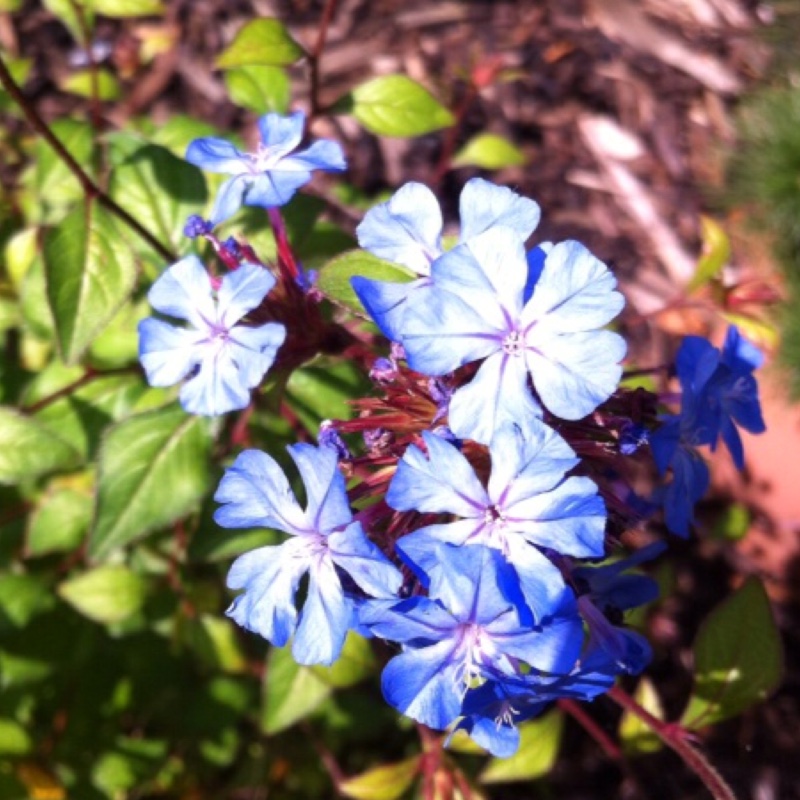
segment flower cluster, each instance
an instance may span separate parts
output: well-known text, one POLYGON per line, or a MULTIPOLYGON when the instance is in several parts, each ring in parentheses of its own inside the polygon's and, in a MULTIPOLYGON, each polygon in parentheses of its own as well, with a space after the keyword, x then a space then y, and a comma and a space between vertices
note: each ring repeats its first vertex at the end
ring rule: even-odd
POLYGON ((367 213, 357 232, 361 247, 410 271, 406 284, 355 276, 352 288, 391 346, 388 355, 363 357, 375 342, 355 325, 344 330, 311 310, 322 299, 305 276, 281 266, 293 260, 284 231, 279 229, 278 282, 244 242, 219 243, 210 231, 244 202, 270 208, 285 203, 310 176, 310 169, 344 169, 339 146, 325 140, 293 155, 302 134, 302 114, 286 118, 268 114, 260 123, 263 143, 255 155, 244 155, 224 141, 202 138, 191 145, 186 157, 196 165, 233 175, 221 188, 209 221, 191 219, 186 234, 206 237, 231 272, 212 279, 194 256, 168 269, 150 291, 155 310, 190 323, 185 329, 151 318, 141 323, 141 360, 151 383, 164 387, 184 380, 179 399, 190 413, 215 414, 245 407, 285 342, 309 336, 308 319, 331 326, 318 341, 357 337, 360 357, 381 396, 356 400, 357 418, 323 423, 317 447, 299 443, 288 448, 306 491, 303 508, 276 459, 255 449, 240 453, 219 484, 215 520, 225 528, 267 527, 289 535, 283 543, 243 554, 230 569, 228 586, 240 591, 227 614, 277 646, 289 645, 300 664, 333 664, 349 631, 386 640, 396 649, 381 676, 384 697, 397 710, 434 729, 463 730, 492 753, 509 756, 519 744, 518 724, 559 698, 591 699, 610 689, 618 674, 639 674, 653 655, 645 637, 625 625, 624 612, 652 601, 658 592, 651 578, 627 572, 662 551, 661 541, 600 565, 625 536, 663 506, 667 527, 686 536, 695 504, 707 489, 710 473, 695 448, 725 442, 739 468, 744 461, 738 426, 755 433, 764 430, 753 373, 762 356, 732 328, 721 352, 699 337, 686 337, 676 358, 682 393, 681 413, 659 415, 657 394, 619 387, 627 345, 621 335, 606 328, 625 306, 611 271, 577 241, 526 245, 540 219, 537 203, 481 179, 469 180, 460 197, 461 233, 452 250, 442 247, 443 214, 429 189, 413 182, 367 213), (650 499, 640 498, 630 488, 650 463, 672 479, 650 499), (344 440, 361 433, 363 445, 344 440))

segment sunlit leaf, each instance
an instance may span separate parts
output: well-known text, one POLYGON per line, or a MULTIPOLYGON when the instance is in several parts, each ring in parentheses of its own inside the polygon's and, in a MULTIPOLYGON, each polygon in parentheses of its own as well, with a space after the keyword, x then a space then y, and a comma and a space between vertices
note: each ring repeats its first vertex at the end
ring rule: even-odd
POLYGON ((310 668, 298 665, 294 660, 289 647, 271 649, 265 673, 263 703, 261 722, 264 733, 273 734, 290 727, 316 710, 320 705, 333 691, 331 684, 320 677, 310 668))
POLYGON ((507 759, 493 758, 480 776, 481 783, 495 783, 530 780, 540 777, 548 773, 555 762, 560 746, 563 728, 563 716, 560 711, 554 710, 539 718, 519 726, 520 734, 520 747, 516 754, 507 759))
POLYGON ((292 64, 304 55, 304 50, 290 35, 283 23, 276 19, 266 18, 250 21, 240 29, 233 41, 217 58, 216 67, 223 69, 254 65, 270 65, 279 66, 292 64))
POLYGON ((102 101, 112 101, 119 98, 121 90, 118 80, 108 69, 100 67, 93 71, 87 68, 76 71, 65 78, 60 85, 61 90, 83 97, 90 98, 95 97, 102 101))
POLYGON ((26 574, 0 575, 0 630, 7 628, 23 628, 36 615, 52 608, 53 604, 53 597, 47 582, 40 577, 26 574))
POLYGON ((311 667, 315 674, 325 682, 336 688, 345 688, 356 684, 373 673, 376 664, 372 649, 368 641, 362 637, 353 632, 349 633, 339 658, 331 667, 317 666, 311 667))
POLYGON ((318 272, 317 285, 320 291, 330 299, 364 315, 365 311, 351 285, 350 279, 355 276, 361 276, 375 280, 401 283, 413 280, 415 275, 403 267, 383 260, 364 250, 352 250, 334 258, 322 267, 318 272))
POLYGON ((689 292, 695 291, 717 277, 723 268, 730 260, 731 252, 730 241, 724 229, 713 219, 705 215, 701 215, 702 253, 697 265, 695 273, 687 288, 689 292))
POLYGON ((7 718, 0 717, 0 757, 6 756, 20 756, 29 753, 33 747, 33 743, 30 736, 24 727, 15 720, 7 718))
POLYGON ((285 114, 288 110, 291 94, 291 87, 289 79, 285 71, 279 67, 262 65, 249 65, 226 70, 224 77, 225 84, 232 102, 237 105, 259 114, 270 112, 285 114))
POLYGON ((769 321, 755 318, 741 314, 721 310, 720 315, 729 323, 737 326, 743 335, 761 348, 773 351, 780 345, 780 334, 774 324, 769 321))
POLYGON ((366 129, 378 135, 396 137, 409 137, 421 135, 453 125, 455 120, 452 114, 422 86, 404 75, 388 75, 374 78, 359 86, 336 104, 335 110, 352 114, 366 129))
POLYGON ((81 614, 94 621, 106 624, 118 622, 130 617, 142 607, 146 592, 146 583, 141 576, 123 565, 103 565, 69 579, 59 585, 58 594, 81 614))
POLYGON ((84 0, 87 6, 91 7, 99 14, 110 17, 123 18, 156 15, 160 15, 165 11, 161 0, 84 0))
POLYGON ((453 159, 453 166, 474 166, 484 169, 494 170, 512 166, 520 166, 526 163, 525 155, 514 144, 503 137, 489 133, 483 133, 473 137, 457 152, 453 159))
POLYGON ((99 456, 98 501, 89 550, 92 557, 99 558, 158 528, 169 524, 197 508, 209 485, 208 459, 210 445, 209 424, 206 419, 187 415, 179 406, 170 406, 131 418, 110 428, 101 445, 99 456))
POLYGON ((30 519, 26 539, 26 553, 31 556, 39 556, 55 552, 69 551, 77 547, 87 532, 91 521, 93 506, 93 500, 89 494, 64 487, 43 497, 30 519))
MULTIPOLYGON (((629 711, 625 711, 620 722, 619 735, 625 753, 632 756, 656 752, 662 748, 662 742, 645 723, 637 716, 629 711)), ((638 704, 656 718, 660 720, 664 720, 664 712, 659 696, 652 682, 646 678, 642 678, 638 684, 633 698, 638 704)))
POLYGON ((752 705, 765 699, 780 683, 783 670, 782 652, 779 635, 765 590, 759 580, 753 577, 712 612, 703 623, 694 645, 694 689, 681 721, 687 728, 701 728, 739 714, 752 705))
POLYGON ((398 800, 410 786, 419 772, 421 756, 415 756, 400 762, 383 765, 346 780, 340 784, 339 789, 344 796, 358 800, 398 800))
POLYGON ((43 252, 48 300, 55 324, 58 341, 65 363, 74 363, 81 357, 93 339, 113 317, 128 297, 136 279, 136 266, 131 252, 112 217, 95 202, 75 211, 45 237, 43 252))

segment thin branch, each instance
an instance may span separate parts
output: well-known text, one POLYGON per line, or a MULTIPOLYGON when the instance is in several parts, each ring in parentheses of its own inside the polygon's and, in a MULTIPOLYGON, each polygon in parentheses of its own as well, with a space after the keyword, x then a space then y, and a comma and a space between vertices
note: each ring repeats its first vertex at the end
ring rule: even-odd
POLYGON ((662 742, 676 752, 684 762, 698 777, 716 800, 736 800, 736 796, 719 773, 701 753, 698 749, 688 742, 686 732, 680 725, 664 722, 650 713, 619 687, 615 686, 608 691, 608 696, 622 708, 633 714, 650 728, 662 742))
POLYGON ((96 371, 89 367, 84 374, 69 384, 37 401, 21 409, 24 413, 32 414, 62 398, 71 394, 83 386, 99 378, 128 374, 134 374, 140 371, 138 367, 125 367, 121 368, 103 371, 96 371))
POLYGON ((321 110, 319 94, 320 84, 320 63, 327 37, 329 27, 336 9, 337 0, 326 0, 321 19, 316 42, 313 49, 308 55, 310 70, 310 105, 309 122, 319 115, 321 110))
POLYGON ((333 784, 335 796, 342 797, 341 786, 345 782, 346 777, 335 756, 316 735, 312 726, 307 722, 302 722, 301 728, 316 751, 333 784))
POLYGON ((145 241, 164 259, 171 262, 177 260, 177 256, 108 195, 102 191, 77 162, 51 130, 21 90, 11 75, 2 57, 0 57, 0 84, 20 108, 29 124, 51 147, 59 158, 79 182, 87 199, 95 199, 107 210, 116 216, 145 241))

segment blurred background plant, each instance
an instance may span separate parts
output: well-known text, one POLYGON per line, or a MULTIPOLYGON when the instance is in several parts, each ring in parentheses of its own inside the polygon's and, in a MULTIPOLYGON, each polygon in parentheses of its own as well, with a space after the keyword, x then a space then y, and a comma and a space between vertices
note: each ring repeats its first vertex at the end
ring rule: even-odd
MULTIPOLYGON (((183 414, 170 391, 148 388, 137 364, 136 322, 150 313, 144 296, 153 279, 178 255, 213 250, 181 233, 189 214, 207 214, 216 183, 182 160, 188 142, 204 135, 248 138, 260 113, 303 107, 316 133, 342 142, 351 165, 345 181, 316 180, 283 210, 291 244, 307 268, 326 267, 354 243, 353 230, 365 210, 408 179, 434 184, 451 221, 463 182, 479 173, 537 200, 543 208, 542 239, 577 238, 614 267, 631 302, 622 325, 635 367, 667 364, 684 332, 712 334, 731 320, 766 349, 776 349, 775 302, 788 297, 779 314, 786 365, 798 364, 800 326, 791 310, 800 282, 797 218, 800 141, 792 50, 764 35, 797 24, 797 10, 736 0, 568 0, 562 3, 226 2, 219 0, 0 0, 0 55, 25 97, 0 94, 0 240, 3 256, 0 290, 0 795, 4 798, 299 798, 339 796, 377 800, 414 796, 424 774, 444 797, 702 797, 704 790, 636 717, 604 699, 587 708, 566 702, 525 726, 520 756, 500 762, 457 737, 446 755, 437 736, 415 731, 380 700, 377 657, 363 639, 350 638, 343 660, 330 669, 298 667, 287 652, 240 631, 222 614, 229 601, 223 578, 234 555, 277 540, 273 531, 221 531, 210 519, 224 461, 246 442, 283 458, 287 443, 314 438, 322 418, 352 416, 349 400, 369 392, 370 382, 353 364, 317 360, 292 373, 279 403, 265 392, 251 412, 212 422, 183 414), (730 192, 734 204, 715 217, 711 198, 730 192), (786 280, 778 281, 768 247, 774 246, 786 280)), ((656 572, 665 597, 639 616, 657 654, 650 677, 628 688, 656 718, 684 721, 741 796, 790 797, 797 791, 800 703, 790 690, 798 674, 796 529, 792 510, 773 504, 755 460, 742 483, 731 482, 715 463, 716 490, 700 510, 698 540, 678 544, 656 572), (753 705, 778 687, 783 664, 768 597, 774 602, 786 646, 788 679, 769 704, 753 705)), ((263 259, 275 259, 278 248, 261 215, 249 208, 226 223, 219 236, 244 235, 263 259)), ((339 266, 327 271, 329 292, 347 303, 339 266)), ((786 453, 787 429, 776 440, 786 453)))

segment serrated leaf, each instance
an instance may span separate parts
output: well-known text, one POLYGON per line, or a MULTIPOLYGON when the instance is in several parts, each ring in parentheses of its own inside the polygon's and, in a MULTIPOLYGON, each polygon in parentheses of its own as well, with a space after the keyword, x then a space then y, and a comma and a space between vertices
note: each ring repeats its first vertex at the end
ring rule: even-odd
POLYGON ((342 794, 355 800, 398 800, 410 786, 419 772, 421 756, 415 756, 403 761, 373 768, 362 774, 346 780, 340 784, 339 789, 342 794))
POLYGON ((724 229, 713 219, 705 215, 701 215, 702 254, 697 264, 696 271, 686 290, 692 292, 703 286, 718 276, 723 267, 729 262, 731 254, 730 240, 724 229))
POLYGON ((142 607, 146 592, 146 584, 142 577, 123 565, 102 565, 62 582, 57 589, 59 596, 83 615, 94 621, 105 624, 119 622, 131 616, 142 607))
POLYGON ((0 484, 9 484, 59 470, 68 469, 78 464, 80 460, 79 453, 68 443, 29 417, 23 416, 11 408, 0 407, 0 484))
MULTIPOLYGON (((146 142, 134 134, 118 133, 110 137, 111 157, 114 167, 110 175, 109 191, 113 199, 134 217, 163 244, 179 251, 186 246, 183 228, 188 215, 202 213, 207 199, 207 191, 203 175, 197 168, 178 158, 166 148, 146 142)), ((131 237, 131 245, 150 249, 137 237, 131 237)), ((157 264, 164 260, 158 254, 157 264)))
POLYGON ((45 236, 43 253, 48 301, 56 327, 57 338, 64 361, 69 364, 77 362, 96 336, 111 320, 126 300, 134 285, 136 277, 136 265, 128 245, 120 236, 117 226, 109 214, 95 202, 68 215, 59 226, 45 236))
POLYGON ((225 72, 224 79, 231 101, 235 104, 259 114, 270 112, 285 114, 288 110, 291 94, 291 87, 289 79, 285 71, 277 66, 249 65, 230 69, 225 72))
POLYGON ((334 258, 319 270, 316 287, 330 299, 362 314, 366 313, 351 285, 351 277, 361 276, 374 280, 402 283, 414 280, 416 276, 411 272, 403 267, 381 259, 364 250, 352 250, 334 258))
POLYGON ((56 552, 70 551, 77 547, 87 532, 91 521, 93 506, 92 498, 87 494, 70 489, 61 489, 43 497, 30 519, 26 539, 26 555, 34 557, 56 552))
POLYGON ((759 579, 751 578, 712 612, 703 623, 694 645, 694 689, 680 723, 689 728, 702 728, 739 714, 752 705, 765 699, 780 684, 783 663, 780 638, 765 590, 759 579))
POLYGON ((100 67, 93 71, 87 68, 75 71, 61 82, 60 87, 63 91, 83 97, 90 98, 95 97, 102 101, 112 101, 119 98, 121 89, 116 77, 107 69, 100 67))
POLYGON ((335 109, 352 115, 368 130, 378 135, 397 137, 408 137, 421 135, 453 125, 455 120, 452 114, 421 85, 404 75, 390 75, 375 78, 359 86, 336 104, 335 109))
POLYGON ((298 665, 294 660, 289 647, 271 649, 265 674, 263 702, 261 722, 262 728, 266 734, 274 734, 290 727, 316 710, 333 691, 332 686, 316 674, 311 668, 298 665))
POLYGON ((563 728, 563 715, 557 709, 540 718, 520 725, 520 745, 516 754, 507 759, 493 758, 479 777, 482 784, 530 780, 543 776, 549 772, 556 760, 560 746, 563 728))
POLYGON ((266 18, 254 20, 244 25, 236 35, 233 41, 220 55, 216 61, 216 67, 222 69, 254 65, 267 65, 280 66, 292 64, 304 55, 304 50, 291 36, 283 23, 276 19, 266 18))
POLYGON ((453 159, 453 166, 475 166, 483 169, 494 170, 512 166, 520 166, 526 164, 526 158, 522 151, 505 138, 495 134, 483 133, 471 138, 456 154, 453 159))
POLYGON ((110 17, 123 18, 157 15, 164 13, 164 7, 161 0, 86 0, 86 4, 99 14, 110 17))
POLYGON ((208 420, 187 415, 180 407, 174 405, 131 418, 110 428, 101 445, 98 459, 99 471, 97 508, 89 547, 90 556, 102 559, 110 552, 178 519, 196 509, 210 484, 208 460, 211 441, 208 420))
MULTIPOLYGON (((637 715, 625 710, 620 722, 619 733, 624 752, 630 756, 643 755, 659 751, 663 746, 661 741, 655 733, 637 715)), ((643 677, 639 682, 633 697, 636 702, 653 716, 660 720, 664 720, 664 710, 657 692, 651 681, 643 677)))

